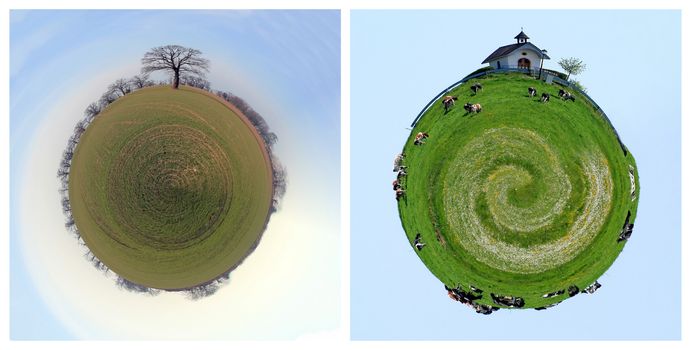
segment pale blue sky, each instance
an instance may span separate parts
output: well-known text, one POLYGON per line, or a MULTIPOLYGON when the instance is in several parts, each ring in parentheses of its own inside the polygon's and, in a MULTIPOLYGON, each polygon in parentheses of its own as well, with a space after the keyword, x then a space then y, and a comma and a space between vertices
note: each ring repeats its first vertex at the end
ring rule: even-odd
POLYGON ((351 16, 351 332, 353 339, 478 339, 562 339, 677 339, 681 338, 680 307, 680 17, 680 11, 430 11, 352 11, 351 16), (579 56, 588 66, 586 71, 577 77, 588 89, 589 94, 605 111, 637 161, 642 190, 633 236, 617 260, 600 280, 603 286, 595 295, 581 295, 546 311, 522 310, 502 310, 489 316, 478 315, 447 297, 442 284, 426 268, 412 250, 401 227, 391 187, 393 156, 400 152, 409 133, 407 128, 423 106, 440 91, 481 66, 481 62, 496 48, 513 42, 522 27, 535 45, 548 51, 553 60, 545 61, 545 68, 558 69, 557 60, 562 57, 579 56))
POLYGON ((333 187, 340 177, 340 11, 213 11, 10 11, 10 209, 11 215, 10 238, 10 335, 12 339, 155 339, 181 338, 214 339, 290 339, 332 332, 339 324, 340 280, 340 195, 333 187), (168 43, 198 48, 211 62, 208 78, 214 89, 228 90, 244 98, 253 108, 263 115, 280 139, 274 150, 288 170, 288 188, 281 210, 273 216, 257 250, 231 275, 230 284, 213 296, 193 303, 178 295, 160 295, 154 298, 123 292, 83 260, 77 242, 64 230, 55 175, 62 151, 74 125, 89 102, 97 100, 110 82, 139 73, 140 59, 148 49, 168 43), (302 242, 291 249, 285 249, 291 242, 302 242), (281 298, 275 298, 275 288, 281 289, 281 298))

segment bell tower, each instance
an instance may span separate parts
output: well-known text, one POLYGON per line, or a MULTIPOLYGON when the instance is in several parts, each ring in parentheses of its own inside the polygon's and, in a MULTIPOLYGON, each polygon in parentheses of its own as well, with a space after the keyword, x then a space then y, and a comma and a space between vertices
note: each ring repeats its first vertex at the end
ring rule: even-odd
POLYGON ((525 43, 528 41, 529 37, 523 32, 523 28, 521 28, 521 32, 514 38, 517 40, 517 43, 525 43))

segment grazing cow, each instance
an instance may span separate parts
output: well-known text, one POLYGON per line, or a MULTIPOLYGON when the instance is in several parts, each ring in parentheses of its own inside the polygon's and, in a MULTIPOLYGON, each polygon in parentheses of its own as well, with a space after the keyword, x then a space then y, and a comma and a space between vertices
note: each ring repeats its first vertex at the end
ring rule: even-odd
POLYGON ((455 293, 454 292, 453 290, 447 289, 447 294, 452 300, 456 301, 460 301, 460 297, 455 293))
POLYGON ((416 136, 415 138, 414 145, 421 145, 425 143, 424 140, 428 138, 429 136, 429 134, 423 132, 419 132, 416 136))
POLYGON ((471 308, 478 313, 483 314, 490 314, 495 311, 500 309, 497 307, 475 303, 474 299, 475 300, 481 299, 481 296, 476 296, 464 291, 460 289, 460 285, 458 288, 449 288, 448 286, 444 285, 445 290, 447 291, 447 295, 452 299, 461 303, 471 308))
POLYGON ((445 285, 444 286, 445 290, 447 291, 447 295, 452 299, 455 301, 461 301, 460 295, 457 293, 455 289, 452 289, 445 285))
POLYGON ((630 164, 629 166, 629 173, 628 171, 631 187, 631 191, 630 193, 632 202, 636 197, 636 185, 634 172, 635 170, 630 164))
MULTIPOLYGON (((451 289, 458 298, 458 301, 465 304, 473 304, 473 301, 476 300, 480 299, 483 297, 480 295, 474 295, 468 292, 463 291, 460 286, 459 287, 451 289)), ((445 287, 448 291, 449 289, 446 285, 445 287)))
POLYGON ((477 300, 482 298, 482 295, 475 295, 470 292, 466 292, 462 291, 460 285, 459 286, 457 289, 458 290, 460 295, 465 299, 472 302, 472 301, 477 300))
POLYGON ((520 308, 522 308, 525 304, 525 302, 523 298, 519 297, 513 297, 514 299, 514 306, 520 308))
POLYGON ((395 180, 394 180, 392 184, 393 188, 394 192, 395 191, 402 188, 399 183, 398 179, 397 179, 395 180))
POLYGON ((400 167, 398 172, 397 175, 397 179, 399 179, 399 180, 407 175, 406 169, 408 168, 404 166, 403 166, 401 167, 400 167))
POLYGON ((632 233, 632 230, 634 226, 634 224, 630 224, 629 222, 631 214, 629 210, 626 219, 621 232, 618 238, 617 242, 625 241, 629 239, 632 233))
POLYGON ((495 295, 494 293, 489 293, 494 303, 499 305, 506 306, 512 308, 516 307, 519 308, 523 307, 525 304, 524 299, 520 297, 495 295))
POLYGON ((421 240, 421 235, 422 234, 418 233, 417 234, 414 241, 414 245, 418 250, 420 252, 425 245, 421 240))
POLYGON ((455 105, 455 101, 459 99, 458 98, 457 96, 445 96, 442 101, 445 110, 445 114, 449 112, 448 111, 451 107, 455 105))
POLYGON ((550 95, 547 93, 542 93, 541 98, 541 102, 548 102, 550 99, 550 95))
POLYGON ((395 191, 395 197, 397 201, 404 197, 405 195, 405 191, 401 188, 400 188, 395 191))
POLYGON ((572 297, 576 295, 580 292, 580 290, 576 285, 572 285, 568 287, 568 293, 569 297, 572 297))
POLYGON ((471 285, 469 285, 471 291, 475 292, 476 293, 483 293, 483 290, 480 289, 471 285))
POLYGON ((545 298, 549 298, 564 294, 565 292, 566 291, 562 289, 562 290, 557 291, 545 294, 541 297, 545 298))
POLYGON ((576 98, 570 93, 563 90, 559 90, 559 97, 566 101, 570 100, 574 102, 576 102, 576 98))
POLYGON ((476 104, 467 103, 464 105, 464 109, 469 113, 478 113, 482 111, 482 107, 481 105, 476 103, 476 104))
POLYGON ((395 172, 399 171, 402 166, 405 155, 404 153, 397 154, 394 160, 394 165, 393 172, 395 172))
POLYGON ((481 299, 482 297, 482 295, 475 295, 471 293, 466 293, 467 298, 472 301, 475 300, 481 299))
POLYGON ((450 288, 445 285, 445 289, 447 290, 450 297, 455 300, 464 304, 468 304, 471 303, 471 300, 467 298, 467 294, 465 292, 458 288, 450 288))
POLYGON ((528 89, 529 97, 533 97, 535 96, 537 92, 535 88, 533 87, 529 87, 528 89))
POLYGON ((477 92, 482 90, 483 88, 481 84, 479 83, 473 84, 470 88, 473 93, 473 94, 477 94, 477 92))
POLYGON ((594 283, 584 289, 581 293, 593 294, 596 291, 602 286, 598 281, 595 281, 594 283))
POLYGON ((561 301, 556 303, 555 303, 541 307, 535 308, 535 310, 545 310, 545 309, 553 307, 561 303, 561 301))
POLYGON ((494 307, 487 305, 478 304, 474 304, 473 307, 477 313, 481 314, 488 315, 495 311, 499 310, 499 308, 498 307, 494 307))
POLYGON ((629 239, 632 233, 632 230, 634 226, 634 224, 627 224, 623 229, 622 233, 621 233, 619 238, 618 241, 619 242, 629 239))

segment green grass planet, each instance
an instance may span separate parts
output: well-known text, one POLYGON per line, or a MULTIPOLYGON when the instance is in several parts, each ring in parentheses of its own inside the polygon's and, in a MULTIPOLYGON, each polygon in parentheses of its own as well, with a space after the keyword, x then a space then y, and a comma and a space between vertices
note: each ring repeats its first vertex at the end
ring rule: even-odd
POLYGON ((182 290, 201 285, 216 278, 240 264, 256 247, 267 223, 272 199, 272 168, 264 143, 248 120, 232 106, 210 93, 195 88, 162 86, 141 89, 120 98, 104 109, 83 134, 74 153, 69 180, 69 196, 75 223, 90 251, 116 274, 139 285, 163 290, 182 290))
POLYGON ((579 92, 565 89, 575 96, 575 101, 559 99, 558 92, 561 86, 545 83, 523 73, 491 74, 465 82, 447 93, 459 98, 446 114, 440 98, 426 111, 414 127, 403 150, 407 175, 400 177, 399 182, 406 194, 398 200, 399 215, 408 240, 424 264, 445 286, 473 294, 477 299, 474 304, 503 308, 509 307, 493 298, 520 297, 524 302, 523 308, 539 308, 550 307, 570 297, 569 287, 576 286, 579 292, 596 281, 613 263, 624 247, 626 240, 618 240, 624 225, 635 221, 638 201, 638 175, 634 157, 619 143, 613 128, 579 92), (462 107, 467 102, 481 104, 482 112, 470 114, 462 107), (421 132, 429 134, 424 144, 415 145, 415 136, 421 132), (477 82, 484 88, 475 94, 469 87, 477 82), (540 96, 545 92, 551 95, 550 101, 541 103, 540 96), (538 90, 535 98, 528 95, 529 86, 538 90), (418 234, 422 248, 415 250, 415 239, 418 234), (472 290, 482 290, 479 295, 472 290))

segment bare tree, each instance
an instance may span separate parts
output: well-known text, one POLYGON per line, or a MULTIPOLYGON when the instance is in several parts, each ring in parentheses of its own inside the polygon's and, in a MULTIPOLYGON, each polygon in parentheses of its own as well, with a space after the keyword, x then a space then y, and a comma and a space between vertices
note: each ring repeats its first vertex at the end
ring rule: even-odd
POLYGON ((93 119, 96 115, 100 113, 101 109, 99 105, 97 103, 93 102, 86 108, 86 109, 84 113, 86 115, 87 119, 93 119))
POLYGON ((69 160, 67 161, 71 161, 74 153, 72 149, 66 148, 63 153, 63 158, 69 160))
POLYGON ((117 96, 111 91, 106 91, 101 97, 99 100, 99 105, 101 109, 102 110, 117 99, 117 96))
POLYGON ((159 294, 161 290, 157 289, 151 288, 137 284, 122 277, 118 276, 116 280, 116 285, 122 289, 132 292, 141 293, 145 293, 151 295, 155 295, 159 294))
POLYGON ((65 213, 66 214, 71 212, 71 206, 68 198, 67 197, 63 197, 61 200, 63 213, 65 213))
POLYGON ((141 75, 136 75, 132 77, 129 81, 132 87, 139 89, 149 86, 154 85, 153 81, 149 80, 149 75, 147 74, 139 74, 141 75))
POLYGON ((70 136, 70 137, 68 140, 68 148, 74 149, 79 140, 80 137, 74 134, 70 136))
POLYGON ((184 85, 186 85, 198 88, 209 91, 210 89, 210 82, 203 78, 196 76, 183 75, 180 79, 180 83, 184 85))
POLYGON ((74 128, 74 133, 77 138, 79 138, 85 131, 88 124, 86 121, 82 120, 81 120, 77 122, 74 128))
POLYGON ((173 76, 173 88, 177 89, 179 87, 181 74, 196 75, 203 78, 204 72, 208 72, 209 61, 201 56, 202 52, 198 50, 177 45, 165 45, 167 46, 155 47, 145 54, 141 61, 143 65, 142 69, 142 73, 150 73, 155 71, 164 70, 170 72, 173 76))
POLYGON ((249 104, 241 98, 229 92, 221 91, 215 91, 216 95, 238 108, 248 119, 265 142, 266 149, 269 153, 273 172, 273 184, 274 190, 272 204, 270 210, 272 213, 278 211, 281 199, 286 192, 287 174, 286 168, 284 167, 273 153, 272 148, 278 140, 278 136, 273 132, 271 132, 268 124, 264 118, 257 112, 251 108, 249 104))
POLYGON ((233 105, 241 111, 245 115, 255 128, 264 141, 269 151, 278 140, 278 138, 276 134, 270 131, 268 124, 260 114, 250 107, 248 103, 241 98, 231 93, 220 91, 216 91, 217 95, 233 105))
POLYGON ((129 81, 123 78, 120 78, 110 85, 109 84, 108 90, 114 94, 120 94, 120 96, 123 96, 131 92, 131 88, 130 83, 129 81))
POLYGON ((60 168, 65 169, 69 169, 70 167, 70 160, 65 159, 63 158, 60 163, 60 168))
POLYGON ((220 285, 218 281, 215 280, 210 282, 184 290, 185 295, 192 300, 198 300, 202 298, 208 297, 216 293, 219 289, 220 285))
POLYGON ((72 216, 68 216, 66 220, 65 225, 66 229, 71 232, 76 232, 76 229, 75 222, 72 216))
POLYGON ((271 211, 274 212, 278 211, 280 202, 280 200, 284 195, 286 191, 287 177, 287 172, 285 166, 282 165, 276 157, 272 153, 271 161, 272 159, 273 180, 273 184, 274 190, 271 211))
POLYGON ((66 168, 61 166, 58 170, 57 174, 58 178, 63 179, 67 179, 67 177, 69 174, 69 168, 66 168))
POLYGON ((278 141, 278 137, 275 133, 271 132, 267 132, 264 138, 265 142, 266 142, 268 147, 270 148, 278 141))

